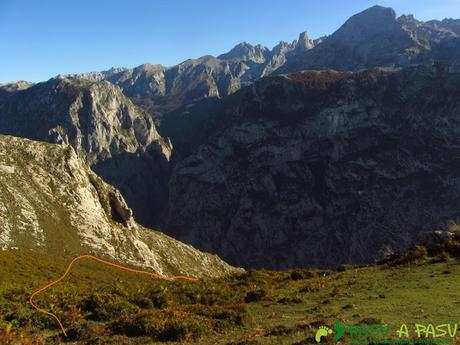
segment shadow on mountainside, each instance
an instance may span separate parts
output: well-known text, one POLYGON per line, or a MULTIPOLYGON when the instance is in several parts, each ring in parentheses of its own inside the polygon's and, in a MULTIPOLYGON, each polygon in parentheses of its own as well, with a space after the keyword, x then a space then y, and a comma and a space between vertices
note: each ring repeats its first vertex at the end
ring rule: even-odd
POLYGON ((145 152, 131 153, 124 153, 112 158, 99 162, 92 166, 92 170, 94 171, 106 181, 120 190, 132 210, 136 221, 147 227, 157 227, 160 218, 164 211, 167 204, 168 196, 168 183, 171 170, 170 163, 164 155, 158 154, 159 147, 154 143, 148 147, 145 152))

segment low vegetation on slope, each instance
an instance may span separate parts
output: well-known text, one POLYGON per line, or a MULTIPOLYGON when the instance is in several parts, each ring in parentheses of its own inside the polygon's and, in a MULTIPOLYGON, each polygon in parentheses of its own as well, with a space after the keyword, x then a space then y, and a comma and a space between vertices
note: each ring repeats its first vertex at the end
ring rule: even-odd
POLYGON ((179 274, 214 277, 226 274, 234 269, 214 255, 204 253, 158 232, 144 228, 134 221, 131 210, 117 189, 107 184, 86 166, 69 145, 59 145, 0 135, 0 249, 31 250, 42 255, 68 259, 80 254, 96 254, 117 261, 145 267, 161 274, 179 274))
MULTIPOLYGON (((442 324, 460 322, 460 263, 458 259, 460 242, 454 241, 433 257, 425 247, 416 247, 410 252, 393 257, 389 262, 367 267, 342 267, 335 271, 323 270, 251 271, 220 279, 204 279, 197 282, 161 281, 101 266, 91 262, 79 263, 66 280, 37 297, 38 305, 53 311, 61 318, 68 334, 67 338, 63 337, 55 320, 32 309, 27 302, 32 292, 61 274, 65 267, 64 261, 59 263, 16 251, 0 252, 0 344, 141 344, 182 343, 240 345, 259 344, 315 344, 315 332, 323 325, 333 327, 336 320, 346 324, 369 324, 380 323, 393 325, 423 323, 442 324)), ((340 344, 348 344, 350 340, 345 337, 340 344)))

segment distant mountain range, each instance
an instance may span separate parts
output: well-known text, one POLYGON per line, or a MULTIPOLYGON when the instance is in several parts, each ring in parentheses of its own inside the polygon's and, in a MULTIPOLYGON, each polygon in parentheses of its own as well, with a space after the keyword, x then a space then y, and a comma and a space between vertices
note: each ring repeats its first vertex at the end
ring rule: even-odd
POLYGON ((289 56, 295 56, 314 47, 322 40, 312 41, 306 32, 299 34, 299 39, 291 43, 281 42, 271 50, 261 45, 254 46, 245 42, 239 44, 227 53, 215 57, 211 56, 206 56, 196 59, 190 59, 178 65, 171 67, 166 67, 159 65, 145 64, 135 68, 114 68, 107 71, 86 73, 76 76, 95 81, 107 80, 120 87, 122 91, 138 105, 149 111, 153 111, 158 121, 164 113, 172 111, 184 105, 198 101, 208 97, 225 97, 250 84, 256 80, 271 73, 283 65, 289 56))
POLYGON ((86 73, 79 76, 93 80, 107 80, 119 86, 125 94, 138 105, 154 112, 155 117, 160 117, 164 114, 187 104, 195 102, 207 97, 225 97, 260 78, 275 73, 289 73, 301 70, 316 69, 354 70, 379 66, 392 67, 403 67, 413 63, 418 63, 441 58, 449 59, 460 55, 460 20, 446 19, 442 21, 433 20, 426 22, 418 21, 412 16, 401 16, 397 18, 394 9, 374 6, 352 17, 330 36, 312 40, 306 32, 301 33, 298 40, 291 43, 281 42, 271 50, 263 45, 252 45, 245 42, 239 44, 227 53, 215 57, 209 56, 188 60, 180 64, 169 68, 159 65, 146 64, 132 69, 116 68, 103 72, 86 73))
POLYGON ((442 21, 433 20, 426 22, 418 21, 412 16, 401 16, 397 18, 393 9, 374 6, 350 18, 335 32, 314 49, 300 54, 288 60, 277 72, 288 73, 301 70, 316 69, 353 70, 380 66, 391 67, 404 67, 410 64, 426 62, 432 59, 444 58, 449 59, 457 57, 460 53, 460 20, 446 19, 442 21), (453 51, 444 51, 447 45, 453 51))
POLYGON ((119 188, 139 223, 161 230, 195 246, 221 255, 231 263, 246 267, 284 268, 298 266, 335 266, 343 262, 366 263, 409 245, 419 231, 431 229, 448 220, 460 218, 458 203, 460 188, 455 174, 460 126, 457 120, 459 100, 460 19, 422 22, 410 16, 397 17, 392 9, 374 6, 352 17, 330 36, 312 40, 305 31, 292 43, 281 42, 271 50, 263 46, 241 43, 225 54, 192 59, 172 67, 148 64, 133 68, 119 68, 70 76, 60 76, 39 84, 20 82, 0 86, 0 133, 26 138, 70 145, 79 157, 107 182, 119 188))

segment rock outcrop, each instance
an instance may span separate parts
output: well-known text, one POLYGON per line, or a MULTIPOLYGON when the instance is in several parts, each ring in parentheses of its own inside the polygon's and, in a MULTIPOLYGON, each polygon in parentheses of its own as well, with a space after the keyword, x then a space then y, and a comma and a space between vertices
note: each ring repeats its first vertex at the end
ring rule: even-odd
POLYGON ((79 254, 90 253, 117 261, 151 269, 160 274, 184 274, 196 276, 220 276, 236 270, 215 256, 201 252, 188 245, 183 244, 161 233, 141 227, 133 220, 131 211, 118 191, 104 182, 79 159, 73 148, 67 145, 56 145, 8 136, 0 136, 0 250, 13 249, 38 252, 46 256, 68 259, 79 254))
POLYGON ((422 246, 426 248, 430 252, 440 252, 442 248, 447 248, 450 241, 456 240, 459 236, 449 231, 435 230, 437 231, 428 231, 419 233, 415 239, 414 244, 416 246, 422 246))
POLYGON ((271 53, 267 47, 260 45, 253 46, 246 42, 244 42, 237 45, 233 48, 227 53, 219 55, 217 59, 224 60, 249 61, 257 63, 263 63, 270 57, 271 53))
POLYGON ((34 84, 26 81, 16 81, 14 82, 13 82, 5 84, 0 84, 0 92, 9 92, 21 90, 24 90, 28 88, 34 84))
MULTIPOLYGON (((79 155, 90 165, 126 152, 131 153, 143 150, 153 142, 163 140, 156 131, 152 119, 132 104, 130 100, 120 92, 119 88, 106 81, 94 83, 81 78, 74 78, 58 77, 43 83, 37 84, 22 91, 11 92, 0 100, 0 129, 2 133, 26 137, 38 140, 48 139, 53 142, 71 144, 79 155)), ((166 156, 170 154, 170 150, 167 145, 163 145, 166 156)))
POLYGON ((172 151, 171 143, 159 135, 151 117, 135 105, 114 85, 107 81, 94 82, 81 78, 59 77, 29 87, 24 90, 11 91, 0 95, 0 133, 56 143, 63 143, 71 145, 80 157, 108 182, 119 188, 135 210, 136 216, 145 224, 154 225, 156 219, 163 209, 164 201, 167 196, 167 183, 169 176, 169 161, 172 151))
POLYGON ((298 40, 296 44, 296 50, 300 52, 303 52, 312 49, 314 46, 315 45, 313 40, 310 39, 307 32, 304 32, 300 34, 298 40))
POLYGON ((172 175, 167 226, 177 238, 206 250, 216 252, 231 263, 248 267, 282 268, 312 266, 336 266, 342 263, 367 263, 382 257, 387 253, 408 247, 418 232, 436 228, 446 221, 459 218, 460 185, 455 172, 460 163, 456 152, 460 146, 459 97, 460 69, 458 64, 436 64, 406 68, 402 70, 380 69, 357 72, 312 71, 264 78, 241 92, 240 100, 213 131, 203 145, 176 166, 172 175))

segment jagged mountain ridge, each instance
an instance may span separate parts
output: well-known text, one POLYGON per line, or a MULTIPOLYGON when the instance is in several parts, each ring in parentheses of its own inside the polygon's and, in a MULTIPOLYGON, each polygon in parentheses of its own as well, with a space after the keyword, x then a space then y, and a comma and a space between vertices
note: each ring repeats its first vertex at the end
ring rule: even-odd
POLYGON ((207 56, 196 59, 190 59, 178 65, 171 67, 147 64, 134 68, 116 68, 101 72, 85 73, 80 76, 94 80, 108 80, 117 85, 138 105, 151 113, 160 125, 162 118, 188 104, 192 104, 208 97, 225 97, 263 77, 275 73, 287 73, 309 69, 355 70, 380 66, 403 67, 413 63, 420 63, 435 59, 445 59, 460 55, 460 20, 448 19, 423 22, 416 19, 411 15, 402 15, 398 17, 393 9, 380 6, 374 6, 353 16, 336 31, 332 35, 312 40, 305 31, 300 34, 298 40, 291 43, 281 42, 271 50, 262 45, 252 45, 246 42, 238 44, 228 52, 217 57, 207 56), (442 54, 446 47, 451 51, 447 54, 442 54))
POLYGON ((218 57, 206 56, 196 59, 189 59, 175 66, 169 67, 152 64, 146 64, 133 68, 114 68, 107 71, 86 73, 77 76, 94 81, 107 80, 119 86, 125 94, 129 97, 138 105, 152 113, 157 121, 160 121, 162 115, 187 104, 193 103, 209 97, 225 97, 260 78, 271 73, 284 63, 288 55, 296 54, 312 48, 317 42, 310 39, 305 31, 299 35, 299 39, 291 43, 281 42, 271 50, 261 45, 252 45, 246 42, 238 44, 227 53, 219 55, 218 57))
POLYGON ((240 100, 201 145, 188 157, 177 164, 170 180, 169 216, 165 225, 174 237, 220 255, 229 262, 237 265, 282 269, 287 267, 322 266, 334 267, 342 263, 366 263, 408 246, 419 231, 432 229, 460 216, 457 202, 460 196, 460 186, 455 172, 460 163, 457 153, 460 143, 459 105, 460 65, 453 63, 409 67, 402 70, 380 69, 357 72, 312 71, 263 78, 241 92, 240 100))
POLYGON ((320 69, 352 70, 380 66, 403 67, 413 63, 421 63, 433 60, 451 60, 460 57, 459 20, 452 19, 420 21, 409 15, 396 16, 394 9, 378 6, 374 6, 352 17, 332 35, 311 40, 306 32, 300 34, 298 40, 291 43, 281 42, 271 50, 261 45, 251 45, 245 42, 239 44, 227 53, 220 55, 216 58, 209 56, 188 60, 181 64, 168 68, 158 65, 143 65, 133 69, 122 68, 87 74, 85 78, 96 79, 106 79, 120 86, 124 93, 153 116, 162 135, 170 138, 175 145, 180 156, 187 155, 196 145, 203 133, 202 128, 210 128, 209 122, 214 121, 215 115, 222 107, 221 101, 241 88, 249 85, 261 77, 272 74, 287 73, 307 69, 320 69))
POLYGON ((10 92, 27 89, 29 87, 33 85, 33 83, 27 81, 19 80, 21 81, 16 81, 5 84, 1 84, 0 82, 0 92, 10 92))
POLYGON ((381 66, 392 67, 403 67, 413 63, 425 62, 433 58, 439 58, 435 52, 432 56, 431 51, 436 51, 448 42, 455 43, 455 51, 450 57, 460 57, 460 44, 458 44, 460 20, 446 19, 441 21, 435 20, 424 22, 417 20, 411 15, 403 15, 397 18, 394 9, 379 6, 374 6, 351 17, 335 32, 326 38, 318 45, 310 50, 289 58, 287 62, 278 69, 277 73, 286 73, 309 69, 318 70, 326 69, 345 70, 354 70, 381 66))
POLYGON ((77 255, 90 253, 133 265, 146 267, 162 274, 185 274, 199 276, 219 276, 234 271, 232 267, 226 264, 216 256, 200 252, 192 247, 181 243, 165 235, 138 225, 132 217, 132 212, 118 191, 104 182, 79 159, 72 146, 51 144, 14 137, 0 135, 0 250, 13 249, 38 253, 47 257, 58 257, 62 259, 69 259, 77 255))

